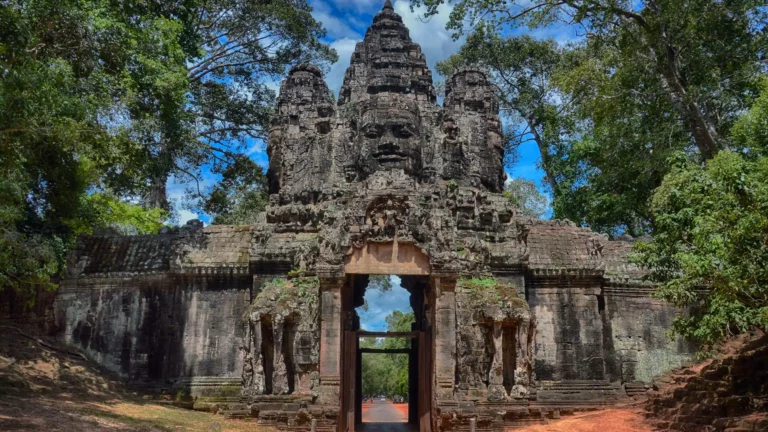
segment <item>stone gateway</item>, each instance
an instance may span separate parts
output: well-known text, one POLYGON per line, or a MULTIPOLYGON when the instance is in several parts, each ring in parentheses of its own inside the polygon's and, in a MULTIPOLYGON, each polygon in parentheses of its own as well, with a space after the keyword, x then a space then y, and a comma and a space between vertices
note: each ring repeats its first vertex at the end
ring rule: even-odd
POLYGON ((203 226, 198 221, 152 236, 90 236, 79 239, 55 305, 57 325, 64 342, 81 347, 88 356, 142 389, 168 394, 191 408, 250 418, 288 430, 343 431, 360 429, 360 337, 372 334, 361 331, 355 307, 362 305, 369 274, 400 274, 417 318, 411 331, 399 336, 409 338, 410 423, 421 431, 502 430, 616 402, 688 357, 691 348, 664 336, 676 310, 649 295, 653 287, 644 281, 644 272, 628 262, 632 239, 612 240, 566 221, 526 220, 504 195, 503 141, 498 109, 486 74, 478 69, 463 69, 447 79, 444 105, 439 107, 426 59, 388 0, 354 52, 336 104, 318 68, 311 65, 294 66, 283 83, 268 140, 270 204, 260 223, 250 226, 203 226))

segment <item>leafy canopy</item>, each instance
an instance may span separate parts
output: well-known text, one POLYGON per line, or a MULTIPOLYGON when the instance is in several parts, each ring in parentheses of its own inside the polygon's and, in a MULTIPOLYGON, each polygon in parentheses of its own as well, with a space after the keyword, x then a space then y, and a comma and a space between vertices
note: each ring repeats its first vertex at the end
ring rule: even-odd
POLYGON ((636 261, 652 269, 652 276, 660 285, 655 295, 691 312, 676 319, 673 329, 687 338, 711 345, 724 337, 744 331, 755 326, 768 328, 768 157, 761 157, 751 160, 736 152, 722 151, 704 167, 680 158, 654 194, 651 209, 656 220, 656 228, 652 242, 638 244, 636 261))
POLYGON ((254 2, 178 0, 141 2, 19 0, 2 2, 0 13, 0 229, 0 289, 11 288, 22 292, 37 284, 47 284, 63 267, 65 253, 77 236, 105 228, 125 233, 155 233, 171 211, 165 186, 171 177, 194 184, 187 197, 191 206, 209 210, 217 223, 250 223, 265 203, 262 170, 245 155, 265 133, 275 96, 265 81, 282 74, 289 65, 310 61, 327 64, 336 60, 335 52, 319 41, 326 34, 305 0, 276 0, 254 2), (211 170, 221 182, 213 186, 200 185, 201 172, 211 170))
POLYGON ((540 192, 536 184, 532 181, 524 179, 517 178, 509 181, 505 184, 504 196, 517 205, 521 215, 526 217, 538 219, 544 217, 549 208, 549 201, 545 195, 540 192))
MULTIPOLYGON (((672 155, 682 152, 695 161, 707 161, 720 150, 739 147, 731 128, 756 97, 766 49, 766 10, 763 2, 756 0, 678 2, 674 0, 638 2, 606 0, 545 0, 523 1, 491 0, 457 0, 453 7, 448 25, 456 37, 467 32, 467 41, 456 57, 442 65, 446 73, 456 65, 477 64, 489 69, 502 105, 518 116, 533 113, 529 121, 513 122, 517 131, 536 142, 553 198, 554 214, 607 233, 643 234, 654 228, 648 207, 652 191, 659 185, 670 168, 667 162, 672 155), (550 41, 537 41, 525 36, 513 36, 525 28, 543 28, 565 24, 585 38, 562 48, 550 41)), ((436 14, 444 0, 414 0, 413 5, 426 5, 427 15, 436 14)))

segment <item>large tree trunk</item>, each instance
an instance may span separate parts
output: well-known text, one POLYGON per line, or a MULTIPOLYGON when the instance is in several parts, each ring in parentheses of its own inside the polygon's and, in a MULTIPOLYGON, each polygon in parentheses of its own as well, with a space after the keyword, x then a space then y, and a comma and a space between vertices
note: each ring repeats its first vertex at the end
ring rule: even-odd
POLYGON ((150 180, 150 189, 144 199, 145 204, 147 207, 152 209, 159 208, 166 210, 170 210, 170 204, 167 197, 167 188, 166 188, 168 176, 164 174, 153 176, 150 180))
MULTIPOLYGON (((650 41, 654 38, 646 38, 651 58, 654 62, 661 79, 662 84, 671 103, 681 116, 686 119, 692 137, 704 160, 708 160, 714 157, 720 149, 717 132, 715 126, 702 110, 700 105, 690 97, 680 70, 679 53, 670 39, 666 28, 662 10, 655 0, 648 0, 647 5, 649 10, 656 14, 659 20, 658 27, 652 26, 643 15, 632 11, 609 6, 607 10, 637 24, 642 31, 648 35, 659 37, 663 46, 655 48, 650 41), (664 51, 664 55, 659 54, 659 48, 664 51)), ((579 5, 571 1, 565 2, 573 7, 578 7, 579 5)))
POLYGON ((555 174, 549 164, 550 159, 548 152, 548 145, 541 136, 536 128, 536 122, 530 118, 526 118, 526 121, 529 127, 540 152, 542 163, 542 167, 545 173, 545 180, 552 190, 553 198, 557 191, 557 181, 554 174, 555 174))
MULTIPOLYGON (((664 24, 663 14, 657 2, 652 0, 648 2, 649 9, 659 16, 659 30, 664 52, 663 56, 651 48, 657 62, 657 66, 661 76, 663 84, 672 104, 687 121, 691 135, 704 160, 712 159, 719 150, 718 137, 715 126, 702 110, 698 103, 691 98, 688 91, 680 70, 679 53, 670 39, 664 24)), ((653 28, 644 21, 639 21, 641 27, 647 32, 651 32, 653 28)))
POLYGON ((666 58, 664 64, 659 65, 663 83, 672 104, 687 120, 689 129, 696 145, 700 152, 703 159, 708 160, 713 158, 719 150, 717 139, 717 133, 714 126, 702 111, 699 105, 691 99, 680 77, 677 59, 674 48, 666 45, 666 58))

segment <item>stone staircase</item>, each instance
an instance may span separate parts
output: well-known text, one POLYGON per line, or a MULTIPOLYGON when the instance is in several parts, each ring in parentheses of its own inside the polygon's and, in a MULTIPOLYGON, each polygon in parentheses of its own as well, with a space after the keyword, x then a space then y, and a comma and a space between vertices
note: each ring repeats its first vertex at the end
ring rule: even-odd
POLYGON ((689 432, 735 432, 768 431, 768 336, 762 335, 744 343, 735 353, 718 356, 714 359, 698 367, 688 364, 655 381, 646 403, 646 415, 651 423, 659 430, 689 432))
POLYGON ((539 404, 546 405, 573 406, 572 407, 584 406, 595 407, 612 405, 622 400, 624 393, 619 387, 606 381, 596 380, 569 380, 567 381, 542 381, 538 383, 537 394, 537 400, 539 404))

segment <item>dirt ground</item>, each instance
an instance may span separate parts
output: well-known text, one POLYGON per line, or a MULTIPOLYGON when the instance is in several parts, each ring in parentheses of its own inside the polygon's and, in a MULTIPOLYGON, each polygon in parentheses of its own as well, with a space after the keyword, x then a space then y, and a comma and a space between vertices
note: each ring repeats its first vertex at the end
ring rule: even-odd
POLYGON ((514 432, 650 432, 655 430, 645 420, 640 409, 630 408, 615 408, 563 417, 546 425, 538 425, 530 426, 518 429, 514 429, 514 432))
MULTIPOLYGON (((646 422, 641 409, 632 407, 621 407, 566 416, 558 420, 553 420, 548 424, 531 426, 520 428, 508 429, 508 432, 651 432, 656 430, 646 422)), ((373 421, 365 418, 373 405, 365 402, 362 406, 364 421, 373 421)), ((403 417, 407 418, 407 410, 408 404, 396 404, 392 406, 403 412, 403 417)))
POLYGON ((187 410, 144 399, 124 388, 121 384, 79 357, 77 353, 67 353, 54 341, 26 332, 29 337, 23 335, 15 328, 0 325, 0 431, 88 432, 95 431, 115 431, 166 432, 170 431, 233 432, 270 432, 274 429, 256 425, 252 422, 227 419, 223 416, 187 410))
POLYGON ((118 399, 99 402, 84 400, 76 396, 69 398, 62 396, 55 397, 42 396, 31 398, 3 398, 0 402, 0 431, 59 431, 63 432, 110 431, 163 432, 168 431, 237 432, 264 432, 272 430, 243 421, 226 419, 220 416, 150 403, 118 399))
MULTIPOLYGON (((227 419, 220 415, 192 411, 141 398, 92 364, 83 360, 74 352, 66 353, 55 341, 26 332, 26 337, 15 329, 0 325, 0 431, 35 431, 66 432, 116 431, 158 432, 181 431, 220 432, 271 432, 275 430, 246 421, 227 419)), ((607 410, 569 416, 546 425, 537 425, 515 430, 524 432, 648 432, 653 430, 644 420, 639 409, 627 408, 607 410)), ((396 404, 395 407, 407 416, 407 404, 396 404)))

